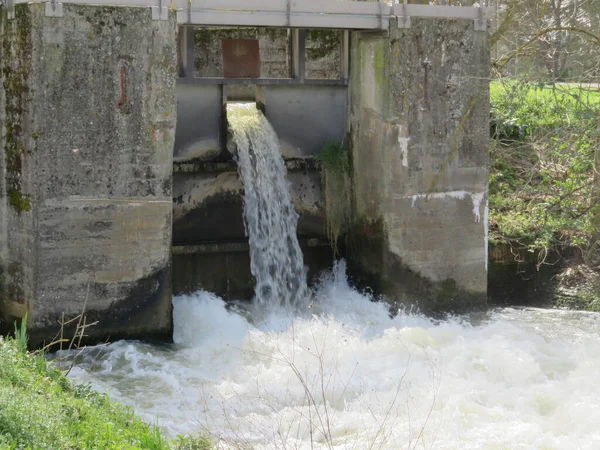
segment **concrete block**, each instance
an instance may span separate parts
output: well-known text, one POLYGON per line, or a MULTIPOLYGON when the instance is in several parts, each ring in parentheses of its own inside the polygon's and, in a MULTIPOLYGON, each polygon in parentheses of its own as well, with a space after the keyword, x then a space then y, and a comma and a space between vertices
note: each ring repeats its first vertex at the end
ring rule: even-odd
POLYGON ((425 311, 458 310, 485 305, 487 285, 486 260, 486 210, 488 177, 489 63, 489 38, 486 33, 474 33, 469 20, 438 20, 414 18, 410 29, 391 28, 389 38, 365 33, 354 33, 352 42, 349 119, 352 145, 353 215, 353 242, 369 241, 371 246, 349 246, 349 257, 355 270, 368 272, 391 301, 416 301, 425 311), (381 224, 374 229, 364 224, 381 224))
MULTIPOLYGON (((64 18, 46 18, 42 4, 16 5, 17 19, 9 22, 3 15, 0 25, 0 45, 11 53, 0 64, 11 68, 1 73, 19 73, 12 83, 0 82, 0 117, 10 124, 10 133, 1 133, 0 148, 15 147, 18 157, 11 156, 11 174, 3 170, 0 182, 19 189, 12 202, 7 201, 6 189, 0 191, 1 214, 0 259, 15 267, 8 287, 4 288, 5 304, 27 304, 33 345, 53 338, 62 314, 67 319, 85 311, 89 322, 96 319, 99 323, 86 331, 91 341, 122 337, 171 337, 170 293, 171 183, 176 107, 175 15, 171 13, 167 21, 153 21, 150 9, 64 5, 64 18)), ((10 321, 23 313, 0 305, 5 321, 10 321)))

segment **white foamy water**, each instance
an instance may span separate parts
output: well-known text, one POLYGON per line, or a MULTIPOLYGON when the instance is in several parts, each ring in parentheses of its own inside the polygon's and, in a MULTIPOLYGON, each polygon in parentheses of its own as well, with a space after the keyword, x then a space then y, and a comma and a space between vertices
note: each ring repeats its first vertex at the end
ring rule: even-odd
POLYGON ((87 351, 70 375, 131 406, 148 421, 158 423, 173 435, 181 433, 210 433, 218 448, 291 449, 421 449, 600 449, 600 315, 539 309, 499 309, 488 314, 438 322, 418 316, 399 315, 391 319, 384 305, 376 303, 348 287, 342 265, 317 291, 311 317, 294 318, 290 315, 228 310, 222 300, 205 292, 174 299, 175 345, 156 346, 126 341, 87 351))
POLYGON ((302 253, 296 235, 298 216, 292 203, 286 169, 276 134, 269 122, 253 103, 231 103, 227 105, 228 121, 232 129, 234 141, 237 147, 238 171, 244 186, 244 216, 249 242, 251 262, 251 271, 256 280, 255 294, 257 303, 265 306, 304 309, 308 303, 308 294, 302 253))

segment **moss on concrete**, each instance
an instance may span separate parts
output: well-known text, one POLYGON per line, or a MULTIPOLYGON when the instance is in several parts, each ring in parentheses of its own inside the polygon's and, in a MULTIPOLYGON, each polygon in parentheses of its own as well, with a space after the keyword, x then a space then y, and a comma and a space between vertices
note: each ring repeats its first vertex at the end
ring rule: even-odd
POLYGON ((15 10, 15 18, 9 22, 5 10, 1 11, 1 23, 2 34, 0 39, 4 56, 0 62, 0 73, 6 100, 5 111, 5 130, 4 149, 6 164, 6 184, 9 204, 18 212, 31 210, 31 203, 28 196, 22 192, 22 165, 25 154, 25 139, 23 126, 26 109, 27 96, 29 92, 28 82, 29 74, 28 69, 31 56, 31 14, 28 5, 16 5, 15 10))
POLYGON ((14 207, 18 211, 25 211, 27 212, 31 210, 31 202, 29 196, 23 194, 19 191, 15 189, 11 188, 7 190, 8 201, 10 205, 14 207))
POLYGON ((330 243, 334 256, 340 255, 338 247, 341 239, 346 233, 350 219, 351 189, 350 174, 349 153, 347 147, 342 144, 327 144, 317 156, 316 158, 321 167, 321 177, 325 203, 326 222, 328 239, 330 243))
POLYGON ((358 217, 349 231, 348 246, 348 259, 350 275, 360 289, 372 289, 376 296, 380 296, 391 305, 392 311, 407 308, 413 308, 425 314, 435 317, 443 317, 449 314, 461 313, 486 308, 485 294, 468 292, 458 286, 455 279, 450 278, 436 282, 427 279, 408 267, 399 256, 389 250, 390 247, 384 217, 373 219, 366 217, 358 217))

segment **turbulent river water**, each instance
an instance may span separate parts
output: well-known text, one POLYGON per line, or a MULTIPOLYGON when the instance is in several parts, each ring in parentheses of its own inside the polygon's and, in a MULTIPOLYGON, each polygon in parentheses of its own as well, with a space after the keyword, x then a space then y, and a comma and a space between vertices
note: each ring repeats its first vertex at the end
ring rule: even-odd
POLYGON ((126 341, 84 351, 70 376, 130 405, 145 418, 172 433, 209 433, 219 448, 294 449, 342 448, 347 449, 599 449, 600 445, 600 318, 597 314, 538 309, 496 309, 484 314, 459 317, 443 322, 415 315, 400 314, 391 318, 386 307, 349 288, 341 262, 316 289, 310 314, 300 315, 283 310, 271 311, 227 308, 222 300, 207 292, 174 298, 175 345, 155 345, 126 341))
POLYGON ((250 245, 251 269, 256 281, 256 297, 251 304, 229 305, 208 291, 174 298, 174 344, 162 345, 123 341, 77 353, 57 355, 59 364, 69 364, 78 358, 69 375, 129 405, 150 422, 158 424, 171 434, 198 434, 210 436, 218 448, 263 449, 600 449, 600 315, 539 309, 503 309, 441 321, 404 313, 391 317, 386 306, 349 287, 342 261, 310 293, 306 285, 302 255, 296 236, 297 215, 292 204, 276 133, 254 105, 234 105, 228 113, 238 151, 239 172, 245 188, 245 219, 250 245))

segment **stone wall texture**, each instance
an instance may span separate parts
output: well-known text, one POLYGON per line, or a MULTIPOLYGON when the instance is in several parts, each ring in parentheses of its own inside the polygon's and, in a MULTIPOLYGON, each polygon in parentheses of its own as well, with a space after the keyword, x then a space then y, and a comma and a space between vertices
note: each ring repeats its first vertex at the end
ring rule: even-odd
POLYGON ((0 20, 1 63, 0 110, 4 124, 0 139, 2 175, 0 179, 0 265, 3 275, 0 310, 6 322, 29 311, 32 340, 50 339, 63 313, 66 320, 85 311, 88 322, 99 321, 86 332, 91 338, 122 337, 171 337, 170 275, 169 271, 172 205, 172 158, 176 112, 176 27, 174 14, 166 21, 152 21, 150 8, 94 7, 64 4, 64 18, 45 18, 43 4, 16 5, 16 20, 0 20), (11 202, 7 185, 18 189, 11 202))
MULTIPOLYGON (((292 78, 291 30, 287 29, 267 28, 202 28, 195 28, 195 77, 224 77, 221 40, 226 39, 257 39, 259 44, 260 72, 260 78, 292 78)), ((306 79, 339 79, 341 66, 342 34, 340 30, 316 30, 307 30, 305 41, 306 52, 305 75, 306 79)))
POLYGON ((216 28, 195 28, 195 77, 223 77, 223 65, 221 39, 257 39, 259 44, 260 66, 260 76, 264 78, 287 78, 291 76, 291 71, 289 50, 289 31, 285 29, 251 28, 234 28, 230 29, 216 28))
POLYGON ((472 21, 413 19, 411 29, 399 29, 392 25, 389 37, 355 32, 352 43, 350 91, 350 111, 353 205, 353 221, 348 254, 355 269, 364 273, 368 282, 379 286, 390 300, 402 303, 416 303, 429 312, 464 309, 485 304, 487 284, 487 209, 489 93, 488 89, 489 41, 488 33, 474 32, 472 21))

